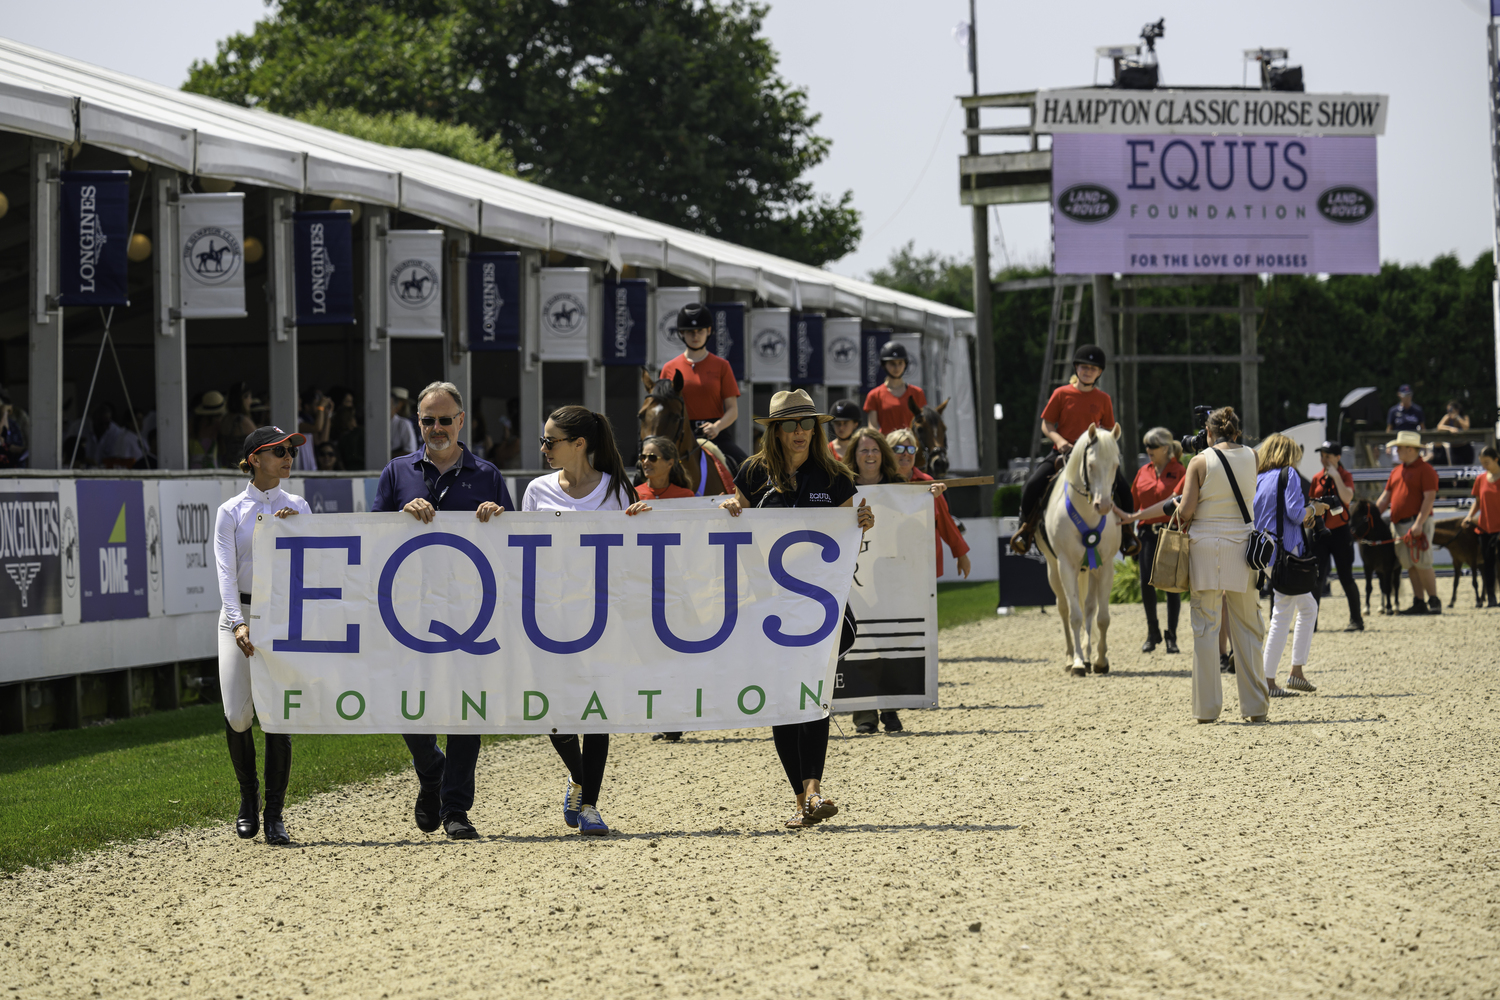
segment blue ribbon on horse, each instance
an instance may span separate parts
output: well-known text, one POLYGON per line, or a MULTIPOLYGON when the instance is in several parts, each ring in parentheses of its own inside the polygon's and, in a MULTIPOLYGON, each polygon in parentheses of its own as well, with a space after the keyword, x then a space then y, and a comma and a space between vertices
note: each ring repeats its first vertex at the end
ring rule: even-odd
POLYGON ((1091 527, 1086 523, 1071 503, 1071 499, 1065 488, 1064 497, 1067 514, 1079 531, 1086 549, 1087 560, 1089 569, 1094 570, 1099 569, 1097 548, 1102 536, 1102 531, 1107 515, 1102 516, 1098 525, 1091 527))

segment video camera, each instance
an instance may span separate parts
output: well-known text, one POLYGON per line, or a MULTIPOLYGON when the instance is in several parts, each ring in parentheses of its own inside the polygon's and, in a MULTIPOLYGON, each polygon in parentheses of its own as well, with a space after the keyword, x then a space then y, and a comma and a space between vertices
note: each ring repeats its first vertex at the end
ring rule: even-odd
POLYGON ((1326 515, 1314 516, 1312 534, 1316 542, 1321 545, 1328 545, 1331 541, 1331 532, 1325 522, 1325 517, 1342 515, 1346 513, 1344 504, 1333 484, 1325 480, 1325 485, 1321 493, 1312 497, 1313 501, 1326 504, 1329 509, 1326 515))
POLYGON ((1209 416, 1216 407, 1210 406, 1195 406, 1193 410, 1196 433, 1191 435, 1185 435, 1179 440, 1184 451, 1196 453, 1205 451, 1208 447, 1206 432, 1206 423, 1209 416))

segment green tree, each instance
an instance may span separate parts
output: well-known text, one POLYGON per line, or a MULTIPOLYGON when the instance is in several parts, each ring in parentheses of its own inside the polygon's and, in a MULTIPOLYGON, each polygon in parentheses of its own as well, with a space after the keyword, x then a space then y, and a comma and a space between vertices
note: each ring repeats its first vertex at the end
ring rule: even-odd
POLYGON ((251 31, 223 40, 214 60, 194 63, 184 89, 289 115, 321 106, 371 113, 412 112, 442 122, 469 126, 511 150, 521 176, 614 208, 817 265, 842 257, 857 245, 861 228, 849 191, 837 199, 816 193, 804 175, 827 156, 830 143, 813 131, 820 117, 809 111, 806 93, 779 77, 774 49, 759 33, 766 6, 744 0, 422 0, 269 0, 273 11, 251 31))

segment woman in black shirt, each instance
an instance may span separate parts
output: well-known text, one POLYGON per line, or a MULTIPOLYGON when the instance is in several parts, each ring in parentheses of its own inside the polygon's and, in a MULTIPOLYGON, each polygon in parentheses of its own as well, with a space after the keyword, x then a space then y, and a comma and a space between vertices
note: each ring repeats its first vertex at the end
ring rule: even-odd
MULTIPOLYGON (((735 479, 735 495, 720 505, 735 517, 747 508, 852 507, 856 488, 852 471, 832 456, 821 425, 833 418, 818 413, 808 393, 800 389, 775 393, 768 417, 755 419, 767 428, 759 450, 742 465, 735 479)), ((773 741, 796 798, 796 811, 785 825, 794 829, 812 825, 838 813, 837 805, 820 794, 828 741, 829 719, 827 715, 815 721, 772 726, 773 741)), ((862 531, 868 531, 874 524, 874 513, 862 500, 855 513, 862 531)))

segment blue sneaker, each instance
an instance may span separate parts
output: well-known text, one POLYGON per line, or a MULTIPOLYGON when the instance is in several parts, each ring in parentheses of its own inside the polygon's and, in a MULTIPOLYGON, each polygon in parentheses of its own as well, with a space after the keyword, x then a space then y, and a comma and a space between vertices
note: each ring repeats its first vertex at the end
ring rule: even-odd
POLYGON ((582 807, 578 815, 578 827, 581 835, 592 836, 604 836, 609 834, 609 829, 603 820, 595 806, 590 805, 582 807))
POLYGON ((581 807, 582 785, 572 782, 570 778, 565 785, 563 817, 566 825, 571 828, 578 828, 580 811, 581 807))

